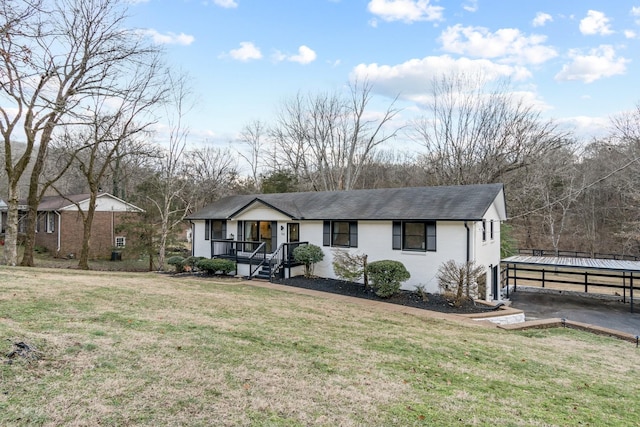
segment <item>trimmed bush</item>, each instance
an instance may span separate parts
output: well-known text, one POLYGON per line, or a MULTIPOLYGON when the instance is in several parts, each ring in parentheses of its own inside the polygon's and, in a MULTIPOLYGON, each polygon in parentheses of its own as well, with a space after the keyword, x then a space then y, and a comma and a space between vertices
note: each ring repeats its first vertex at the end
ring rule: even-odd
POLYGON ((174 266, 175 270, 176 273, 180 273, 184 272, 185 260, 183 257, 179 256, 174 256, 167 259, 167 264, 170 265, 174 266))
POLYGON ((215 274, 218 272, 223 275, 227 275, 236 270, 236 265, 234 261, 223 259, 202 259, 196 262, 196 267, 199 269, 204 271, 208 274, 215 274))
POLYGON ((206 258, 202 257, 190 256, 184 259, 184 265, 185 267, 189 267, 192 271, 196 269, 197 267, 197 262, 206 258))
POLYGON ((401 262, 392 260, 382 260, 369 263, 367 266, 367 272, 376 294, 383 298, 387 298, 398 292, 402 283, 410 278, 410 274, 401 262))
POLYGON ((321 248, 315 245, 311 244, 304 244, 297 247, 293 250, 293 256, 295 261, 301 263, 305 265, 305 277, 312 277, 313 273, 314 264, 318 262, 323 260, 324 254, 321 248))

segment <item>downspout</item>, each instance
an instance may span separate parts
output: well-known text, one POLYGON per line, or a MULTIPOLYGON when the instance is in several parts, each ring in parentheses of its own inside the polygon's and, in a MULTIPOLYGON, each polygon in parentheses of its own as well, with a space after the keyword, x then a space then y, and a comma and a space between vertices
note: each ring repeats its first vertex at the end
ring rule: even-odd
POLYGON ((57 225, 57 247, 56 252, 59 256, 59 253, 61 249, 61 215, 58 211, 54 211, 58 218, 57 225))
POLYGON ((466 229, 466 262, 468 263, 470 260, 470 229, 467 221, 464 221, 464 225, 466 229))
POLYGON ((191 236, 190 242, 191 246, 191 256, 195 256, 195 244, 194 240, 195 232, 195 226, 194 222, 190 220, 191 236))

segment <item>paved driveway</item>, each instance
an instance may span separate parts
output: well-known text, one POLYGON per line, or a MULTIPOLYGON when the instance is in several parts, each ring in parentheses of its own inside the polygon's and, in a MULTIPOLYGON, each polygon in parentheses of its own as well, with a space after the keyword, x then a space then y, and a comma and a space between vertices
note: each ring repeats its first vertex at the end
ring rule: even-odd
POLYGON ((526 320, 533 320, 551 318, 564 318, 568 320, 590 324, 620 331, 635 335, 640 335, 640 303, 636 301, 634 305, 634 313, 630 313, 630 304, 619 301, 613 301, 563 294, 553 294, 533 292, 520 289, 516 292, 510 293, 511 306, 524 311, 526 320))

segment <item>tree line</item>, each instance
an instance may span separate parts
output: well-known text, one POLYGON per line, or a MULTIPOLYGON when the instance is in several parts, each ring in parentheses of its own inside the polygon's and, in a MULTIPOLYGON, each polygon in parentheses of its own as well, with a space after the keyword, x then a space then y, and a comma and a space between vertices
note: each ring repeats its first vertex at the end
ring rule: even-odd
POLYGON ((83 215, 84 241, 78 267, 88 268, 91 225, 97 195, 104 190, 146 209, 139 233, 150 257, 150 268, 163 268, 166 249, 187 214, 223 196, 242 193, 308 191, 337 191, 364 188, 470 184, 504 182, 510 219, 504 233, 514 247, 536 247, 638 254, 638 170, 640 127, 640 108, 613 118, 607 136, 584 143, 516 94, 508 81, 495 81, 481 74, 444 74, 431 80, 420 118, 405 121, 396 96, 381 110, 372 108, 373 86, 369 81, 354 81, 343 91, 297 94, 280 103, 273 122, 249 121, 228 148, 194 142, 185 123, 194 101, 189 78, 165 65, 162 50, 126 26, 126 3, 118 0, 0 1, 0 62, 0 132, 3 136, 1 192, 8 205, 3 261, 9 265, 32 266, 38 205, 44 195, 89 193, 91 207, 83 215), (19 199, 26 199, 24 255, 18 260, 19 199), (162 116, 166 131, 162 143, 155 127, 162 116), (403 140, 419 149, 402 149, 403 140))

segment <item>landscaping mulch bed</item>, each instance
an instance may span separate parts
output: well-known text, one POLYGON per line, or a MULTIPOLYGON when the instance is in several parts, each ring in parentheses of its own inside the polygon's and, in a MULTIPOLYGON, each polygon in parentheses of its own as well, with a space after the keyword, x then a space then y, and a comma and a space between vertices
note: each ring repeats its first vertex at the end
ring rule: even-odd
POLYGON ((276 282, 285 285, 361 298, 413 307, 440 312, 466 314, 479 313, 491 311, 491 307, 484 305, 476 304, 472 301, 468 301, 458 307, 454 306, 446 297, 440 294, 427 294, 426 302, 418 292, 403 290, 389 298, 382 298, 376 295, 374 291, 370 289, 365 289, 363 284, 333 279, 323 278, 306 278, 302 276, 299 276, 287 279, 282 279, 276 282))

